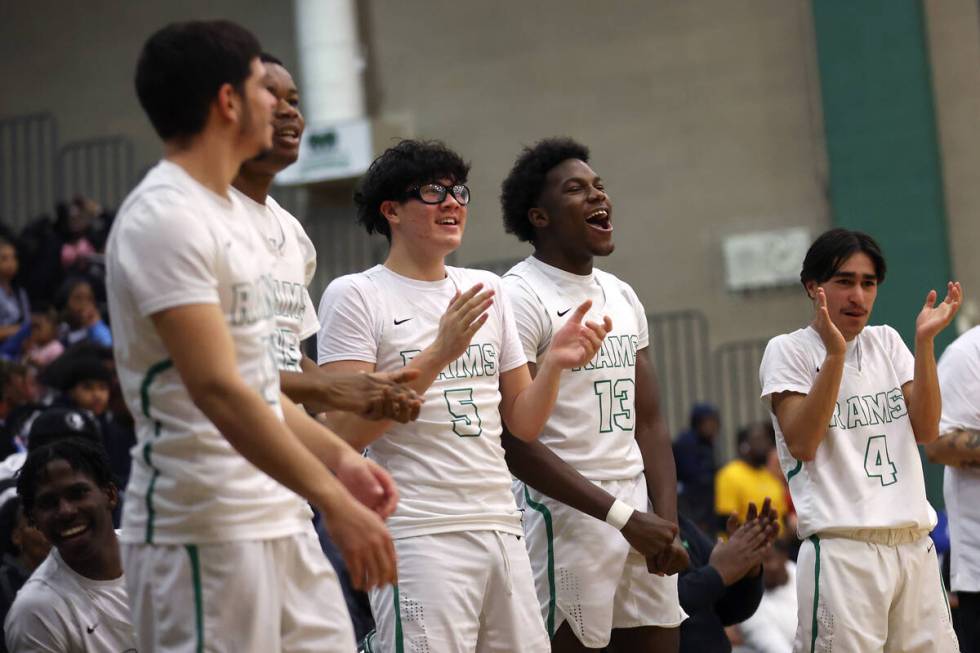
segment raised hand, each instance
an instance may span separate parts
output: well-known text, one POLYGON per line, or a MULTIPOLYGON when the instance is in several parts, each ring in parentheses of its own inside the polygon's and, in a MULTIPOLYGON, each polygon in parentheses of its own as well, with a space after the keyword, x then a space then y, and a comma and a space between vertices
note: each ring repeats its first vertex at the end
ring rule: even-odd
POLYGON ((446 312, 440 320, 438 334, 432 346, 437 359, 447 364, 459 358, 466 350, 473 336, 488 319, 487 309, 493 304, 493 289, 480 292, 483 287, 483 283, 478 283, 463 293, 457 292, 451 300, 446 312))
POLYGON ((916 319, 915 325, 916 329, 915 336, 916 340, 931 340, 949 324, 957 313, 962 301, 962 290, 960 282, 952 282, 947 283, 947 295, 942 303, 935 305, 938 295, 935 290, 931 290, 927 295, 924 305, 916 319))
POLYGON ((761 564, 763 556, 769 547, 768 528, 763 520, 753 519, 738 527, 731 535, 727 541, 719 542, 713 549, 709 558, 709 564, 717 570, 726 586, 732 585, 761 564))
POLYGON ((555 334, 546 355, 548 362, 554 365, 559 369, 572 369, 586 364, 594 357, 607 333, 612 329, 612 321, 608 316, 604 316, 602 325, 589 321, 582 325, 582 321, 592 304, 591 300, 587 300, 579 305, 563 326, 555 334))
POLYGON ((840 331, 830 318, 827 306, 827 299, 823 288, 817 287, 816 292, 816 306, 815 315, 812 325, 822 340, 828 355, 843 355, 846 351, 846 342, 840 331))
POLYGON ((376 373, 322 373, 321 382, 323 387, 324 403, 332 409, 351 412, 367 419, 392 419, 403 423, 417 419, 423 400, 414 390, 404 385, 418 376, 419 372, 413 369, 404 369, 394 372, 376 373))
POLYGON ((622 535, 634 549, 649 559, 659 555, 670 546, 678 532, 677 526, 653 513, 635 510, 621 531, 622 535))

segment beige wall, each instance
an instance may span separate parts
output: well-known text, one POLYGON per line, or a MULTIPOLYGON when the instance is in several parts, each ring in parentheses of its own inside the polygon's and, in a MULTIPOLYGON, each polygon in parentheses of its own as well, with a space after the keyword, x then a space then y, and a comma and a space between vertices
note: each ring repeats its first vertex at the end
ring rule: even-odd
POLYGON ((442 138, 473 161, 471 219, 459 260, 469 262, 524 254, 528 249, 502 231, 497 200, 500 183, 521 146, 548 135, 568 134, 592 147, 595 168, 605 179, 614 201, 617 251, 603 266, 632 282, 650 311, 697 308, 708 314, 713 343, 774 334, 794 328, 806 320, 808 308, 798 288, 740 296, 725 291, 720 242, 725 235, 784 226, 806 226, 816 235, 830 224, 824 189, 825 167, 809 3, 803 0, 759 0, 745 4, 711 0, 646 3, 597 3, 581 0, 522 3, 520 11, 505 11, 506 3, 474 3, 463 13, 456 2, 373 0, 369 16, 374 102, 381 114, 404 118, 418 136, 442 138))
POLYGON ((980 241, 980 183, 976 180, 980 169, 980 20, 977 3, 972 0, 926 0, 924 4, 943 172, 950 250, 953 276, 963 283, 967 299, 964 308, 961 327, 980 322, 978 303, 980 296, 980 257, 976 254, 980 241))

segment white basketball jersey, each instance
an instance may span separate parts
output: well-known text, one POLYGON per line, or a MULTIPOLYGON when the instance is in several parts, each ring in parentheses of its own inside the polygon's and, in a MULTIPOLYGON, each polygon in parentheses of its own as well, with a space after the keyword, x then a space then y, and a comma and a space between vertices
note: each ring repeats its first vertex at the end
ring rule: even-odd
POLYGON ((533 257, 529 257, 508 271, 504 280, 526 356, 533 363, 546 351, 555 332, 562 327, 577 307, 588 298, 594 302, 585 319, 601 323, 603 315, 612 318, 613 327, 593 359, 584 366, 563 372, 556 404, 539 439, 587 478, 597 481, 631 479, 644 470, 642 456, 635 438, 635 372, 637 351, 649 346, 646 313, 631 287, 614 276, 597 269, 585 276, 572 274, 546 264, 533 257))
POLYGON ((307 289, 316 272, 316 250, 298 220, 282 207, 271 197, 267 197, 265 204, 259 204, 233 187, 230 191, 235 194, 249 213, 256 227, 273 252, 272 285, 276 330, 271 343, 274 351, 279 369, 284 371, 301 372, 302 341, 316 333, 319 327, 316 311, 307 289))
MULTIPOLYGON (((951 544, 951 561, 950 584, 953 591, 980 592, 980 469, 946 466, 944 481, 944 496, 948 513, 951 544)), ((980 325, 963 334, 947 347, 938 363, 938 377, 942 394, 943 411, 940 426, 940 434, 955 429, 980 430, 980 325)))
MULTIPOLYGON (((772 415, 781 466, 787 478, 799 520, 799 535, 803 538, 828 530, 855 529, 933 528, 937 517, 926 499, 922 467, 901 386, 913 379, 914 358, 896 331, 888 326, 869 326, 847 345, 845 367, 834 414, 813 461, 798 461, 791 456, 777 419, 772 415)), ((766 349, 759 372, 764 400, 773 394, 786 391, 808 394, 827 353, 818 334, 811 326, 771 339, 766 349)))
POLYGON ((107 286, 116 362, 123 393, 136 423, 137 445, 123 510, 121 541, 134 543, 177 544, 268 539, 305 531, 311 512, 304 501, 243 458, 193 402, 152 322, 151 316, 169 308, 198 304, 215 304, 224 316, 234 347, 239 376, 262 396, 275 413, 281 417, 278 371, 270 344, 274 334, 270 248, 255 229, 236 195, 221 197, 198 183, 176 164, 162 160, 125 200, 112 227, 107 247, 107 286))
POLYGON ((447 267, 447 278, 433 283, 402 277, 380 264, 364 272, 333 280, 321 299, 319 310, 318 363, 352 360, 374 363, 378 371, 398 370, 435 340, 440 320, 457 290, 464 291, 478 282, 497 291, 486 322, 474 336, 466 352, 443 370, 425 393, 425 401, 416 422, 395 424, 369 447, 367 455, 391 473, 401 493, 398 508, 387 523, 394 538, 467 530, 498 530, 522 536, 521 521, 510 490, 510 478, 500 440, 500 374, 526 364, 508 303, 503 295, 500 279, 489 272, 447 267))

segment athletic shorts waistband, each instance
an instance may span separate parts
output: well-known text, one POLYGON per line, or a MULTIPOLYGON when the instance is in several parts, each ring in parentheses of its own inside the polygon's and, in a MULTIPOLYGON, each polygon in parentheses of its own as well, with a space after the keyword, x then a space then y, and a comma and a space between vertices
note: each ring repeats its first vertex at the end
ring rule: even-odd
POLYGON ((891 546, 915 542, 929 534, 930 530, 917 527, 894 529, 842 529, 831 531, 823 531, 816 535, 820 539, 843 538, 891 546))

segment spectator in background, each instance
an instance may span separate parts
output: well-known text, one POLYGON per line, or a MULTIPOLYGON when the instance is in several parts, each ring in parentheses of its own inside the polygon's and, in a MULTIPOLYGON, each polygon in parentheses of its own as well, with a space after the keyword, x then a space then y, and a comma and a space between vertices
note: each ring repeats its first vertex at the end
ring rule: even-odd
POLYGON ((678 587, 681 606, 690 617, 681 624, 680 653, 730 653, 731 645, 724 628, 743 621, 754 613, 763 595, 762 570, 761 563, 778 530, 778 515, 772 511, 767 498, 759 514, 754 504, 750 506, 745 523, 740 525, 735 515, 731 515, 726 524, 729 540, 716 542, 682 514, 680 516, 680 535, 692 561, 689 569, 680 574, 678 587))
MULTIPOLYGON (((30 524, 24 514, 20 498, 15 495, 6 500, 0 508, 0 547, 2 547, 2 560, 0 560, 0 627, 9 610, 18 591, 49 553, 50 544, 43 534, 30 524)), ((0 652, 8 650, 0 640, 0 652)))
POLYGON ((32 304, 51 302, 64 278, 64 274, 60 261, 61 240, 54 227, 52 220, 47 216, 41 216, 28 224, 22 231, 18 239, 18 251, 22 260, 31 262, 19 274, 19 281, 25 289, 32 304))
POLYGON ((785 530, 781 520, 786 511, 786 493, 782 481, 771 473, 767 465, 770 453, 775 447, 774 428, 767 422, 758 422, 742 428, 737 435, 739 457, 725 465, 717 474, 715 485, 715 507, 717 529, 722 532, 730 514, 734 514, 743 520, 751 504, 760 505, 767 497, 771 500, 773 509, 781 516, 780 533, 785 530))
POLYGON ((58 292, 56 304, 61 312, 63 321, 59 328, 59 339, 65 347, 87 340, 104 347, 112 347, 112 337, 109 328, 103 320, 96 304, 95 295, 90 281, 77 277, 72 277, 64 282, 58 292))
POLYGON ((791 545, 789 540, 782 538, 776 540, 764 556, 762 577, 764 589, 762 600, 754 614, 738 626, 742 639, 745 653, 791 653, 797 622, 796 565, 788 558, 791 545))
POLYGON ((40 394, 34 369, 18 363, 0 361, 0 457, 5 457, 24 446, 24 418, 38 402, 40 394))
POLYGON ((66 438, 31 450, 18 478, 17 489, 27 516, 54 546, 46 559, 20 590, 5 620, 4 628, 7 647, 13 651, 117 651, 136 650, 136 639, 127 599, 118 542, 110 516, 119 499, 104 453, 97 445, 79 438, 66 438))
POLYGON ((692 408, 690 418, 690 427, 678 436, 673 445, 673 452, 677 473, 679 510, 706 532, 716 532, 715 505, 715 476, 717 469, 715 458, 714 444, 720 429, 719 413, 715 406, 705 403, 697 403, 692 408))
POLYGON ((20 350, 22 341, 29 334, 30 316, 30 303, 26 291, 15 282, 19 268, 17 251, 11 241, 0 238, 0 353, 9 358, 15 358, 20 350))
POLYGON ((31 324, 30 335, 25 344, 25 358, 27 362, 40 368, 46 367, 65 352, 65 347, 58 339, 58 320, 56 311, 51 306, 42 310, 36 308, 31 315, 31 324))

